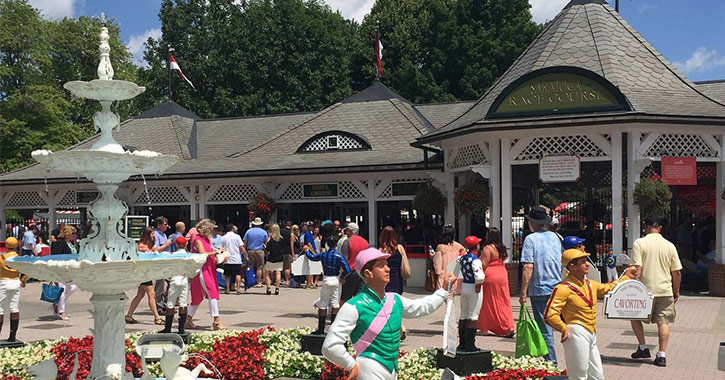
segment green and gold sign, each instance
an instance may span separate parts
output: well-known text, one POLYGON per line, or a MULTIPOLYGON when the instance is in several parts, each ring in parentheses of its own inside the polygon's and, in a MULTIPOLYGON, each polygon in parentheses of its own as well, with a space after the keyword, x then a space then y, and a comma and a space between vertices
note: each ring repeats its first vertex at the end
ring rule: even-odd
POLYGON ((321 184, 303 184, 303 198, 331 198, 338 197, 338 183, 323 183, 321 184))
POLYGON ((149 216, 137 216, 127 215, 125 218, 125 225, 124 231, 127 237, 137 240, 139 240, 143 233, 146 227, 148 227, 149 220, 149 216))
POLYGON ((625 108, 620 97, 614 93, 599 81, 584 75, 568 72, 553 72, 537 75, 517 85, 513 89, 505 91, 495 103, 490 116, 494 117, 509 116, 515 116, 521 114, 546 114, 620 109, 625 108))

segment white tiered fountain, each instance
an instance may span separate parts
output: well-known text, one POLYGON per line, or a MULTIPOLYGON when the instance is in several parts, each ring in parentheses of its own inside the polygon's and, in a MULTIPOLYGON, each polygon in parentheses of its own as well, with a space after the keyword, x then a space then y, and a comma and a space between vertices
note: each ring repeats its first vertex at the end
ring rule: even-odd
POLYGON ((177 157, 146 151, 127 152, 113 139, 112 128, 120 128, 120 117, 111 111, 111 102, 130 99, 146 90, 131 82, 113 79, 114 72, 109 57, 110 51, 108 29, 102 26, 100 37, 100 62, 97 71, 99 78, 89 82, 77 81, 66 83, 64 87, 75 96, 97 100, 102 104, 102 110, 95 113, 93 118, 96 129, 101 131, 100 137, 90 150, 72 150, 55 153, 44 150, 32 152, 33 158, 45 165, 48 170, 59 170, 88 178, 97 184, 100 197, 89 206, 93 226, 88 238, 81 240, 79 255, 53 255, 42 257, 18 257, 8 260, 8 265, 33 278, 58 282, 75 283, 79 288, 92 293, 94 327, 92 331, 94 338, 93 358, 89 379, 105 378, 109 365, 119 365, 125 369, 125 328, 124 313, 127 290, 136 289, 141 282, 172 277, 181 274, 192 275, 205 263, 206 255, 155 253, 138 253, 135 241, 121 232, 122 220, 129 208, 115 196, 118 185, 132 175, 161 174, 177 161, 177 157))

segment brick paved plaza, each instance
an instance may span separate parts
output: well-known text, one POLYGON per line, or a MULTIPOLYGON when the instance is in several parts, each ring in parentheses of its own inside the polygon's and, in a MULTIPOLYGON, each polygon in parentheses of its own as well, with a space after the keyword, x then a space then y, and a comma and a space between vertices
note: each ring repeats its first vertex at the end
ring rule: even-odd
MULTIPOLYGON (((717 371, 717 344, 725 338, 725 320, 717 317, 725 314, 725 299, 695 296, 683 296, 678 302, 677 321, 671 328, 671 337, 668 351, 668 367, 662 368, 656 367, 649 362, 635 362, 628 358, 637 345, 627 321, 606 320, 601 314, 598 320, 598 340, 607 379, 725 379, 725 373, 717 371)), ((235 329, 255 329, 269 325, 284 328, 317 324, 312 304, 319 295, 318 290, 292 289, 283 288, 279 296, 265 295, 263 289, 256 288, 243 295, 222 295, 220 305, 222 320, 227 327, 235 329)), ((90 294, 79 290, 69 299, 67 308, 70 321, 53 320, 49 304, 39 300, 41 288, 40 283, 30 283, 23 292, 21 302, 22 322, 18 338, 27 342, 64 336, 82 336, 88 334, 92 324, 89 299, 90 294)), ((417 320, 406 320, 405 324, 409 331, 408 339, 401 345, 401 349, 408 351, 418 347, 441 346, 443 309, 430 316, 417 320)), ((477 346, 513 356, 515 348, 513 339, 478 336, 477 346)), ((141 324, 127 326, 126 332, 149 331, 156 328, 145 300, 139 306, 136 318, 141 324)), ((654 354, 657 342, 656 327, 646 326, 647 343, 654 354)), ((196 323, 200 326, 211 326, 205 302, 197 315, 196 323)), ((556 333, 557 351, 561 369, 565 367, 563 349, 556 333)), ((517 298, 512 298, 516 318, 519 310, 517 298)), ((406 296, 419 297, 418 288, 406 296)), ((2 337, 6 338, 7 330, 3 330, 2 337)), ((604 306, 599 304, 600 315, 604 306)))

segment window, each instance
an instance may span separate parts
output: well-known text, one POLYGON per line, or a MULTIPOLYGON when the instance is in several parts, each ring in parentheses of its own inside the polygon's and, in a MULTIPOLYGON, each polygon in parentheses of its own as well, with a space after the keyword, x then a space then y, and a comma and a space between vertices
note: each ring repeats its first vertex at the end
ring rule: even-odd
POLYGON ((317 153, 329 151, 371 150, 371 146, 365 139, 357 135, 351 133, 339 131, 329 131, 314 136, 301 145, 297 152, 298 153, 317 153))

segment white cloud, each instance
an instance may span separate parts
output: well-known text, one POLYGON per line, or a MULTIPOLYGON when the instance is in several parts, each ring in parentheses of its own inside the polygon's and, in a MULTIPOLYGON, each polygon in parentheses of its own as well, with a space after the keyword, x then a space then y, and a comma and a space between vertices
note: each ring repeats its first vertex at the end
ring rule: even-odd
POLYGON ((42 16, 47 19, 61 19, 65 17, 74 17, 74 12, 75 4, 79 2, 78 0, 29 0, 28 3, 32 6, 40 10, 42 16))
POLYGON ((334 12, 339 10, 343 17, 347 19, 353 19, 358 22, 362 22, 365 15, 369 14, 370 11, 376 0, 324 0, 334 12))
POLYGON ((658 7, 657 5, 648 3, 640 3, 637 8, 637 12, 641 14, 646 12, 650 10, 657 9, 658 7))
POLYGON ((143 60, 143 53, 145 49, 145 43, 149 37, 157 40, 161 37, 162 33, 160 28, 155 28, 144 31, 144 33, 135 35, 131 35, 128 43, 127 44, 130 53, 132 53, 134 57, 134 64, 145 66, 146 64, 143 60))
POLYGON ((540 24, 553 19, 564 7, 571 0, 528 0, 531 5, 531 11, 534 21, 540 24))
POLYGON ((678 69, 685 73, 699 73, 707 71, 720 66, 725 66, 725 56, 719 56, 716 49, 709 50, 705 47, 698 47, 687 60, 683 62, 679 61, 673 63, 678 69))

